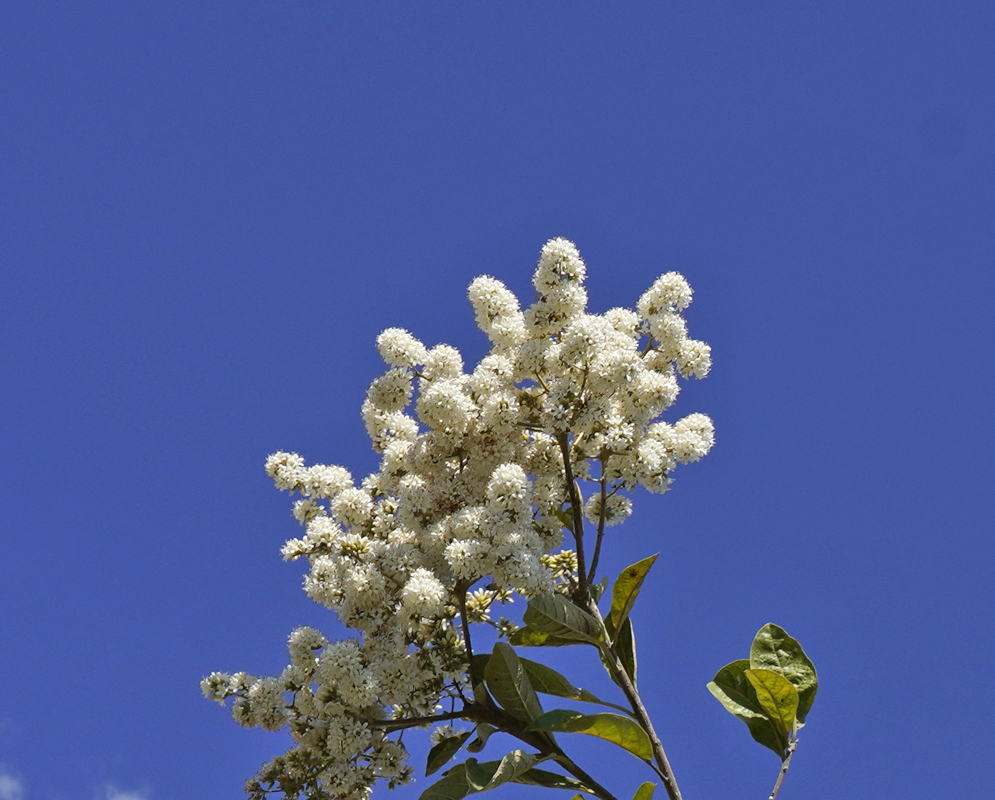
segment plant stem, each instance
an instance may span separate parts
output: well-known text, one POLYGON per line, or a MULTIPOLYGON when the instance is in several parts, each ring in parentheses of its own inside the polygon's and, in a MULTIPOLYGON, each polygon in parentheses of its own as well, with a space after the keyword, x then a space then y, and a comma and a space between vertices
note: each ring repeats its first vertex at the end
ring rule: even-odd
POLYGON ((562 455, 568 494, 570 498, 573 523, 573 531, 576 547, 578 564, 579 596, 585 602, 589 601, 590 593, 583 544, 583 513, 580 503, 580 499, 572 471, 568 433, 557 434, 556 440, 562 455))
POLYGON ((779 774, 773 789, 768 800, 775 800, 780 789, 783 780, 788 770, 791 759, 797 747, 798 742, 797 738, 793 738, 789 743, 786 755, 783 760, 779 774))
MULTIPOLYGON (((630 704, 636 719, 644 729, 649 737, 654 754, 655 770, 660 777, 670 800, 683 800, 677 782, 661 741, 655 731, 648 713, 640 698, 636 688, 612 647, 602 645, 601 650, 616 680, 630 704)), ((596 604, 591 601, 588 611, 604 623, 596 604)))
POLYGON ((600 506, 599 519, 597 531, 596 543, 588 576, 589 582, 594 583, 596 572, 599 560, 606 522, 606 498, 607 500, 605 469, 606 460, 602 456, 601 463, 600 492, 600 506))
POLYGON ((470 633, 466 610, 466 593, 469 587, 464 585, 462 582, 455 586, 458 597, 462 633, 463 633, 468 662, 468 670, 471 686, 475 688, 479 682, 475 672, 473 661, 473 653, 471 644, 470 633))

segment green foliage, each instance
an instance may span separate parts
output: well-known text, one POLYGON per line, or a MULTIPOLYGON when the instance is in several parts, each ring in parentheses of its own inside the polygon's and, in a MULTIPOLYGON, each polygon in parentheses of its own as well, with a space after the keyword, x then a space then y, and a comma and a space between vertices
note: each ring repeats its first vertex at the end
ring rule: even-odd
POLYGON ((754 739, 775 752, 783 759, 788 755, 789 745, 803 725, 805 717, 813 702, 818 686, 815 669, 797 641, 776 625, 768 624, 759 631, 752 644, 750 658, 735 661, 722 668, 707 687, 728 711, 744 721, 754 739))
POLYGON ((659 554, 656 554, 627 567, 618 577, 613 587, 611 609, 606 622, 609 626, 611 631, 618 631, 621 625, 627 618, 633 607, 644 580, 659 554))
POLYGON ((632 800, 652 800, 655 790, 655 784, 648 782, 644 782, 637 790, 632 800))
POLYGON ((526 730, 547 732, 582 733, 598 737, 624 748, 641 759, 648 761, 652 759, 653 753, 651 742, 645 730, 631 718, 612 713, 605 712, 587 715, 574 711, 559 709, 548 712, 534 721, 526 730))
POLYGON ((558 672, 540 663, 519 657, 519 660, 524 668, 532 686, 537 692, 579 701, 602 705, 620 710, 627 714, 631 713, 620 706, 602 700, 588 690, 574 686, 567 678, 558 672))
POLYGON ((432 775, 453 758, 470 736, 470 731, 457 736, 444 739, 431 748, 427 758, 426 771, 426 776, 432 775))
POLYGON ((559 640, 571 641, 599 645, 603 640, 603 631, 600 622, 591 615, 577 606, 562 594, 541 594, 531 599, 522 617, 528 628, 559 640))
POLYGON ((772 624, 767 624, 757 633, 751 648, 750 659, 751 669, 769 669, 782 675, 797 689, 799 697, 797 719, 803 724, 814 700, 818 687, 818 680, 814 666, 797 641, 791 637, 781 628, 772 624))
POLYGON ((486 685, 497 702, 503 708, 513 717, 527 724, 541 716, 543 712, 538 696, 532 687, 524 667, 511 646, 504 642, 497 642, 486 665, 484 675, 486 685))

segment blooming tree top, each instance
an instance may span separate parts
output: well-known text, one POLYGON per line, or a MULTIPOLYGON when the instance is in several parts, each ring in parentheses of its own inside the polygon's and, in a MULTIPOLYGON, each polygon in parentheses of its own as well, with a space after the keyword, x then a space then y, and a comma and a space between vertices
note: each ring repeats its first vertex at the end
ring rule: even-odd
POLYGON ((492 343, 489 353, 469 372, 458 350, 444 343, 429 349, 405 329, 389 328, 379 335, 376 346, 389 369, 369 386, 361 415, 381 462, 378 470, 358 483, 343 466, 307 465, 299 455, 280 451, 267 459, 266 470, 280 489, 301 494, 292 510, 305 532, 283 546, 284 558, 309 560, 304 591, 357 633, 357 638, 331 643, 311 628, 298 628, 289 638, 290 664, 278 679, 215 673, 203 681, 205 694, 221 702, 234 696, 233 714, 240 723, 274 730, 288 725, 296 747, 261 770, 255 785, 277 784, 292 797, 295 786, 310 797, 363 798, 378 777, 396 785, 410 777, 403 745, 387 736, 393 722, 430 716, 442 703, 472 697, 469 623, 491 624, 504 637, 517 628, 510 620, 491 621, 490 609, 517 593, 528 598, 554 592, 589 598, 605 531, 631 515, 633 489, 666 492, 676 465, 697 461, 715 441, 711 419, 692 413, 672 424, 659 419, 679 395, 678 376, 705 378, 711 365, 709 345, 689 337, 682 313, 691 302, 692 289, 678 272, 664 274, 639 298, 635 310, 615 308, 599 315, 586 312, 585 264, 572 243, 559 237, 543 246, 533 280, 537 298, 523 311, 515 295, 493 276, 476 277, 467 291, 478 325, 492 343), (593 553, 584 554, 584 520, 595 535, 593 553), (572 549, 561 550, 565 529, 573 536, 572 549))

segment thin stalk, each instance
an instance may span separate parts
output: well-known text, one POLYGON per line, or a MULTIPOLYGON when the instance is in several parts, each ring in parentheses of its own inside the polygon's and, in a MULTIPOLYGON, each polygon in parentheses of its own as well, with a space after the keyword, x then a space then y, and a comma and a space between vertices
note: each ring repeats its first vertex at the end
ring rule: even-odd
POLYGON ((461 627, 464 639, 468 662, 468 673, 470 678, 471 686, 475 688, 478 684, 478 677, 475 673, 469 627, 466 610, 466 592, 469 587, 460 582, 456 587, 458 598, 461 623, 461 627))
POLYGON ((607 489, 605 471, 605 459, 601 458, 601 464, 600 491, 600 508, 596 542, 589 572, 589 580, 592 584, 595 580, 596 572, 599 560, 606 522, 606 509, 607 489))
MULTIPOLYGON (((654 754, 654 769, 660 777, 670 800, 683 800, 677 782, 661 741, 656 733, 647 710, 643 704, 635 687, 612 647, 602 645, 601 650, 615 678, 631 706, 636 719, 648 734, 654 754)), ((596 604, 591 602, 588 611, 604 623, 596 604)))
POLYGON ((570 456, 570 448, 567 433, 557 435, 556 440, 559 446, 563 460, 568 493, 571 503, 574 536, 578 562, 578 575, 580 596, 586 601, 589 597, 589 586, 583 544, 583 519, 579 495, 573 475, 570 456))
POLYGON ((797 738, 793 738, 789 744, 787 750, 787 754, 783 760, 779 774, 773 789, 768 800, 775 800, 780 789, 781 785, 789 767, 791 759, 797 747, 798 742, 797 738))

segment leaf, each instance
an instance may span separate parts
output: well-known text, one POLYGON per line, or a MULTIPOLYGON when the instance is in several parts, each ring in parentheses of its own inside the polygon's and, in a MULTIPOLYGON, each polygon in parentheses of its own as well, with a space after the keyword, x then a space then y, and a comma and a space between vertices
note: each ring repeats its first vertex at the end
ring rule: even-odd
POLYGON ((486 685, 498 703, 515 718, 526 723, 530 723, 543 714, 539 700, 520 661, 511 646, 503 642, 497 642, 485 670, 486 685))
POLYGON ((425 775, 430 776, 451 760, 462 747, 464 743, 470 736, 472 732, 467 732, 454 737, 449 737, 444 739, 432 747, 428 754, 425 775))
POLYGON ((592 616, 575 605, 563 595, 554 593, 538 595, 530 599, 522 620, 531 628, 561 639, 598 644, 603 640, 603 632, 601 624, 592 616))
POLYGON ((487 723, 479 723, 475 730, 476 734, 476 738, 467 745, 467 750, 472 753, 478 753, 483 749, 490 735, 497 730, 496 727, 487 723))
POLYGON ((473 670, 479 681, 481 679, 485 671, 487 662, 490 658, 490 654, 484 653, 473 654, 472 661, 473 670))
POLYGON ((574 700, 597 704, 618 709, 627 714, 631 713, 620 706, 602 700, 588 690, 574 686, 565 676, 543 664, 520 657, 519 660, 523 666, 535 691, 574 700))
POLYGON ((632 609, 646 575, 659 555, 655 554, 628 567, 620 574, 613 587, 612 594, 612 604, 609 617, 613 629, 618 631, 632 609))
POLYGON ((513 779, 514 783, 551 788, 571 789, 591 794, 594 792, 584 784, 572 778, 536 768, 532 768, 513 779))
POLYGON ((598 737, 624 748, 645 761, 651 760, 653 755, 651 742, 645 730, 632 719, 616 714, 604 712, 590 715, 585 715, 575 711, 557 709, 546 713, 534 721, 526 730, 548 732, 582 733, 598 737))
POLYGON ((798 703, 798 693, 794 686, 783 676, 771 670, 751 668, 743 672, 755 689, 756 695, 768 718, 781 726, 786 741, 794 727, 798 703))
POLYGON ((763 711, 751 682, 746 678, 744 673, 750 668, 750 660, 742 659, 733 662, 722 668, 716 675, 713 681, 708 684, 708 688, 730 713, 744 720, 763 716, 763 711))
POLYGON ((655 785, 651 782, 643 782, 637 790, 632 800, 651 800, 655 791, 655 785))
POLYGON ((615 642, 615 651, 634 686, 636 685, 637 664, 634 632, 631 619, 626 616, 615 642))
POLYGON ((590 585, 590 591, 595 603, 598 603, 606 590, 608 583, 608 577, 606 574, 599 583, 590 585))
POLYGON ((424 790, 419 796, 419 800, 461 800, 469 794, 471 790, 466 778, 464 765, 461 764, 445 773, 441 779, 424 790))
POLYGON ((500 762, 495 761, 478 763, 475 758, 468 758, 464 764, 466 780, 471 792, 478 792, 487 791, 514 779, 529 770, 535 764, 537 759, 535 755, 520 749, 509 753, 502 758, 500 762))
POLYGON ((560 646, 575 645, 582 642, 571 639, 565 639, 547 634, 528 626, 521 628, 508 638, 509 643, 515 646, 560 646))
POLYGON ((708 685, 708 689, 723 705, 732 714, 745 722, 753 738, 759 743, 772 750, 783 758, 787 744, 780 725, 768 718, 757 696, 753 685, 745 674, 750 668, 750 661, 743 659, 733 662, 722 668, 708 685))
POLYGON ((813 703, 818 687, 818 678, 813 664, 801 647, 799 643, 778 626, 768 623, 757 634, 751 646, 750 665, 752 669, 768 669, 778 673, 787 679, 798 690, 799 700, 797 714, 798 721, 803 723, 813 703))

